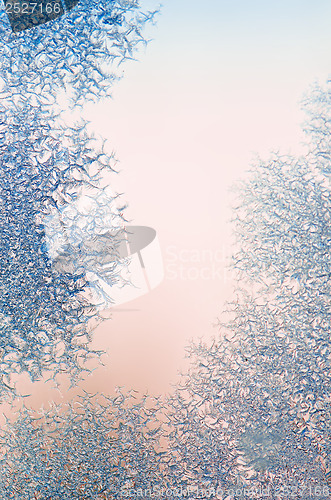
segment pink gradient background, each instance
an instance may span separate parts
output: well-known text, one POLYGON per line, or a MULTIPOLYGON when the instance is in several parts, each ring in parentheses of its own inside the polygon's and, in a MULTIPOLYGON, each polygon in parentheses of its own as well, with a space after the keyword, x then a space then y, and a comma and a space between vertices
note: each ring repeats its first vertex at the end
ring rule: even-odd
MULTIPOLYGON (((178 259, 182 250, 231 253, 231 226, 227 221, 231 216, 228 189, 235 180, 242 177, 257 153, 266 158, 271 149, 300 154, 304 138, 300 126, 304 118, 299 102, 313 80, 325 80, 330 70, 330 4, 326 1, 306 2, 243 1, 228 2, 224 0, 199 2, 171 0, 165 2, 157 27, 149 30, 154 40, 138 57, 139 63, 127 63, 124 78, 114 87, 113 98, 84 110, 84 116, 92 120, 91 129, 109 139, 109 149, 116 151, 120 172, 112 181, 115 190, 125 193, 122 198, 130 204, 125 216, 136 225, 147 225, 156 229, 163 253, 166 275, 161 285, 149 294, 114 309, 112 319, 103 323, 96 332, 94 346, 109 350, 106 367, 100 367, 79 386, 91 391, 101 391, 110 395, 118 384, 155 394, 169 391, 176 380, 178 370, 185 368, 185 348, 189 339, 208 338, 218 331, 213 325, 230 295, 231 283, 222 279, 169 279, 170 249, 176 248, 178 259)), ((25 381, 20 386, 33 395, 24 402, 37 407, 51 399, 61 401, 59 393, 41 382, 33 385, 25 381)), ((186 273, 200 272, 201 268, 211 266, 212 262, 181 262, 186 273)), ((223 273, 224 262, 216 262, 217 266, 223 273)), ((62 390, 65 398, 69 396, 64 383, 62 390)))

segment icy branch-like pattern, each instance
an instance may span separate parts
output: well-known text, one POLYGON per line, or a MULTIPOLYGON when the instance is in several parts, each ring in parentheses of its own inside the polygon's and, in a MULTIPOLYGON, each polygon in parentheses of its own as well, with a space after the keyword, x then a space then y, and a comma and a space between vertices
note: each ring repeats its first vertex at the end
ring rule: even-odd
POLYGON ((147 22, 153 21, 156 12, 143 13, 139 11, 139 3, 135 0, 81 0, 70 12, 48 23, 17 33, 12 33, 3 4, 0 13, 0 83, 3 87, 1 97, 16 101, 24 100, 33 105, 44 107, 49 104, 55 104, 58 91, 63 90, 70 94, 75 105, 80 105, 89 100, 94 101, 109 95, 116 76, 115 66, 133 57, 138 45, 146 42, 142 35, 143 28, 147 22))
MULTIPOLYGON (((220 338, 211 345, 200 343, 190 347, 192 366, 171 395, 151 409, 146 399, 137 406, 125 406, 125 398, 109 399, 101 406, 87 396, 81 399, 81 406, 72 404, 67 412, 57 409, 35 422, 32 412, 26 411, 2 433, 2 498, 96 499, 145 497, 150 487, 166 488, 168 498, 202 499, 203 491, 215 498, 261 498, 261 488, 274 500, 281 498, 312 499, 311 491, 321 491, 331 485, 330 401, 331 371, 329 276, 330 270, 330 194, 325 159, 321 160, 314 141, 307 158, 273 156, 269 162, 261 162, 252 173, 250 179, 240 187, 235 222, 238 245, 232 264, 240 279, 236 300, 229 304, 222 320, 220 338), (163 451, 159 447, 159 436, 166 442, 163 451)), ((79 231, 88 223, 78 202, 72 203, 73 190, 54 188, 54 199, 66 225, 66 234, 77 250, 83 241, 79 231), (69 213, 80 222, 71 227, 69 213)), ((82 169, 90 161, 84 161, 73 178, 79 182, 82 169)), ((79 149, 85 142, 75 136, 74 142, 79 149)), ((60 240, 53 250, 63 256, 60 240)), ((44 178, 57 183, 45 170, 39 186, 44 178)), ((17 198, 23 206, 29 198, 22 196, 17 198)), ((57 141, 48 129, 46 134, 50 141, 57 141)), ((57 275, 55 262, 49 269, 57 275)), ((47 217, 53 213, 45 208, 47 217)), ((90 265, 84 261, 84 270, 90 265)))
MULTIPOLYGON (((213 498, 260 498, 259 489, 269 487, 269 498, 312 498, 310 488, 331 486, 330 403, 331 399, 330 288, 330 128, 330 81, 324 90, 317 86, 305 103, 311 118, 305 127, 310 138, 308 156, 298 159, 276 155, 255 167, 248 181, 239 186, 235 223, 238 249, 233 258, 233 269, 237 272, 240 287, 220 323, 221 337, 211 345, 200 343, 190 347, 192 367, 170 396, 151 407, 146 397, 136 405, 120 392, 119 397, 92 401, 88 394, 66 408, 56 407, 38 417, 27 409, 1 433, 2 456, 1 460, 0 493, 3 499, 98 499, 132 497, 160 484, 172 492, 168 497, 199 499, 202 487, 224 492, 213 498), (159 437, 165 439, 165 451, 159 451, 159 437)), ((14 100, 15 113, 3 104, 3 122, 1 126, 1 247, 1 300, 0 304, 2 389, 5 394, 12 372, 28 371, 34 380, 46 369, 56 373, 69 368, 75 378, 81 371, 80 361, 89 356, 87 322, 97 314, 86 295, 93 284, 86 281, 94 266, 102 273, 105 255, 99 255, 104 243, 110 244, 107 279, 117 281, 116 247, 121 244, 121 222, 115 212, 107 211, 107 199, 111 204, 114 197, 100 186, 100 171, 112 167, 104 153, 93 153, 83 125, 66 131, 55 124, 55 116, 38 108, 44 98, 41 73, 50 63, 51 72, 46 93, 73 83, 77 104, 95 94, 94 85, 103 96, 104 74, 98 79, 96 65, 89 80, 88 53, 104 58, 108 37, 125 24, 120 16, 136 6, 135 2, 92 2, 92 14, 85 2, 71 14, 52 23, 53 31, 47 26, 14 36, 3 30, 11 49, 22 54, 16 74, 4 66, 4 97, 17 87, 19 94, 14 100), (54 27, 67 25, 80 36, 86 59, 77 63, 74 43, 63 43, 54 27), (36 90, 35 102, 28 106, 20 96, 30 64, 37 69, 26 86, 26 96, 36 90), (45 60, 36 51, 39 41, 58 44, 45 60), (81 10, 90 12, 90 30, 84 31, 84 24, 72 22, 81 10), (95 30, 95 12, 111 31, 95 30), (119 24, 102 15, 107 4, 108 14, 122 20, 119 24), (33 59, 23 47, 30 37, 33 59), (78 73, 72 74, 66 61, 75 64, 78 73), (113 11, 114 5, 122 5, 124 12, 113 11)))
POLYGON ((309 136, 313 146, 311 162, 312 160, 318 169, 322 170, 323 173, 330 176, 331 172, 331 159, 330 155, 331 147, 331 80, 328 80, 324 86, 322 87, 316 84, 310 91, 305 98, 303 102, 309 118, 305 125, 305 131, 309 136))
POLYGON ((113 262, 107 274, 109 279, 115 281, 121 265, 116 261, 116 250, 123 234, 120 213, 112 214, 111 208, 114 198, 99 185, 103 172, 113 170, 113 159, 103 151, 93 151, 93 141, 86 133, 84 124, 70 129, 53 126, 54 120, 43 119, 37 110, 28 106, 16 107, 16 114, 3 108, 1 113, 0 146, 0 314, 1 375, 0 384, 2 396, 10 390, 12 373, 28 372, 33 380, 39 378, 44 370, 56 373, 70 370, 73 381, 77 377, 87 356, 91 353, 87 344, 89 337, 89 319, 97 317, 97 312, 89 300, 92 285, 86 279, 87 268, 78 254, 84 254, 85 259, 93 258, 95 271, 105 263, 105 258, 98 263, 98 243, 92 239, 112 227, 113 233, 108 235, 109 246, 107 256, 113 262), (49 218, 57 215, 64 233, 72 226, 79 228, 78 213, 69 212, 74 200, 82 189, 87 194, 92 193, 96 207, 101 206, 98 219, 93 211, 84 212, 84 221, 88 228, 91 248, 82 249, 82 239, 73 234, 66 248, 69 267, 54 265, 45 232, 49 225, 49 218), (109 224, 105 227, 105 207, 108 207, 109 224), (60 216, 67 209, 66 218, 60 216))
POLYGON ((103 150, 95 151, 84 122, 71 127, 64 125, 56 109, 60 90, 71 96, 73 106, 80 106, 88 100, 97 100, 108 95, 115 77, 110 71, 110 65, 132 56, 138 44, 144 41, 141 31, 146 23, 153 20, 154 13, 141 13, 136 0, 82 0, 71 11, 57 19, 24 31, 13 33, 3 6, 0 15, 0 274, 0 399, 15 393, 11 375, 27 372, 34 381, 46 371, 54 375, 69 371, 74 383, 90 355, 94 354, 89 348, 91 320, 98 321, 98 307, 108 307, 112 300, 100 287, 96 276, 100 276, 111 286, 122 282, 121 268, 126 264, 119 261, 119 247, 123 241, 124 220, 120 211, 114 208, 116 195, 102 185, 102 174, 113 169, 113 159, 103 150))
POLYGON ((54 406, 49 410, 36 413, 25 407, 14 423, 8 422, 5 430, 1 432, 1 444, 3 452, 1 459, 0 498, 20 500, 31 499, 54 500, 85 499, 98 500, 126 498, 125 492, 132 488, 145 490, 158 479, 158 465, 156 449, 159 445, 160 433, 153 401, 145 395, 139 402, 132 394, 125 395, 120 392, 116 398, 83 396, 74 403, 60 406, 54 406))
POLYGON ((331 423, 331 363, 330 320, 331 199, 328 173, 330 169, 330 138, 326 126, 330 121, 330 94, 328 85, 325 90, 313 93, 307 104, 311 115, 307 128, 314 124, 308 156, 300 159, 275 155, 267 162, 260 162, 251 174, 250 179, 239 186, 234 220, 238 249, 233 258, 233 267, 238 277, 237 299, 230 304, 220 323, 221 338, 210 345, 198 344, 191 347, 192 368, 169 401, 169 434, 172 468, 168 470, 169 483, 176 484, 180 471, 185 471, 184 483, 202 484, 225 491, 236 486, 239 493, 234 498, 251 498, 249 491, 253 486, 258 499, 261 488, 270 487, 269 498, 287 497, 296 498, 311 498, 310 488, 331 486, 331 445, 329 431, 331 423))
POLYGON ((300 295, 325 290, 328 282, 330 271, 330 230, 329 226, 330 194, 327 178, 316 175, 306 160, 295 160, 291 158, 275 156, 270 162, 262 162, 253 174, 250 182, 239 187, 242 202, 236 214, 235 220, 239 251, 234 257, 235 266, 242 274, 261 283, 267 279, 266 287, 277 286, 282 283, 293 290, 297 288, 300 295))
MULTIPOLYGON (((294 486, 303 489, 308 483, 312 485, 327 486, 325 472, 317 459, 329 451, 327 425, 319 425, 321 409, 326 411, 321 414, 322 418, 330 416, 322 397, 317 405, 309 395, 315 391, 304 385, 298 394, 295 386, 291 391, 291 379, 281 368, 275 372, 280 355, 276 345, 273 351, 259 345, 259 338, 254 349, 246 352, 247 339, 243 338, 240 345, 234 346, 224 340, 216 343, 212 347, 200 344, 195 346, 192 351, 193 367, 176 394, 168 401, 172 410, 169 416, 170 426, 175 429, 169 433, 172 469, 168 469, 168 482, 174 486, 178 485, 179 476, 184 486, 198 485, 202 488, 227 491, 232 488, 257 488, 269 484, 274 492, 284 487, 294 486), (275 366, 274 373, 269 373, 263 363, 270 355, 274 360, 275 366)), ((291 351, 287 365, 300 364, 291 351)), ((295 380, 303 380, 301 372, 295 380)), ((300 498, 310 498, 308 492, 300 498)), ((274 493, 270 498, 278 498, 274 493)), ((329 376, 323 382, 329 382, 329 376)), ((243 498, 250 498, 249 493, 243 498)), ((239 494, 235 498, 243 497, 239 494)))

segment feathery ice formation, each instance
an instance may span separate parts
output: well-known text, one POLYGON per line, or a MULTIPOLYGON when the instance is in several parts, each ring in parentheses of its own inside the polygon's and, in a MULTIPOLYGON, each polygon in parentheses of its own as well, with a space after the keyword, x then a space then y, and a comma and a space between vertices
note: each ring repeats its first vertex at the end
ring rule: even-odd
MULTIPOLYGON (((33 380, 39 378, 44 370, 55 372, 70 371, 74 379, 78 375, 83 358, 88 355, 89 319, 97 317, 97 311, 88 300, 94 285, 86 281, 87 264, 83 265, 80 254, 84 253, 86 261, 89 249, 83 249, 81 240, 76 236, 77 244, 73 241, 63 249, 72 264, 70 268, 56 266, 50 258, 45 231, 45 221, 71 204, 80 190, 85 189, 86 193, 93 193, 96 205, 102 199, 101 213, 105 216, 106 206, 114 232, 108 239, 110 245, 109 254, 112 258, 112 265, 108 272, 108 280, 115 282, 119 280, 120 265, 116 261, 116 249, 123 233, 120 214, 111 212, 114 199, 99 186, 102 174, 113 169, 113 159, 101 151, 93 151, 93 141, 87 134, 83 125, 73 130, 54 128, 51 121, 42 119, 38 111, 29 107, 17 108, 15 115, 3 109, 0 133, 0 174, 2 181, 0 188, 0 269, 1 387, 2 393, 10 391, 10 378, 13 373, 28 372, 33 380)), ((84 214, 84 223, 88 228, 92 238, 105 228, 103 218, 95 218, 93 212, 84 214)), ((74 225, 78 214, 73 212, 71 222, 68 214, 63 226, 74 225)), ((94 257, 94 264, 97 272, 97 262, 94 257)), ((93 253, 98 251, 96 244, 93 253)), ((76 222, 77 232, 80 226, 76 222)))
POLYGON ((0 307, 1 353, 0 400, 16 393, 12 383, 12 375, 27 372, 33 381, 40 378, 45 371, 54 375, 69 371, 73 382, 77 379, 87 358, 94 353, 89 348, 91 325, 99 321, 97 306, 111 304, 111 297, 105 297, 91 271, 100 272, 109 284, 121 282, 121 267, 126 263, 116 261, 124 230, 124 220, 121 211, 114 209, 115 196, 102 185, 102 174, 113 170, 114 159, 103 150, 94 150, 93 140, 87 135, 85 122, 69 128, 62 122, 57 102, 58 94, 62 89, 71 94, 73 106, 80 106, 89 99, 97 100, 109 94, 115 77, 106 70, 107 63, 120 62, 132 55, 138 43, 144 41, 141 32, 145 24, 153 19, 154 13, 141 13, 135 0, 104 0, 92 1, 82 0, 75 8, 61 17, 48 23, 17 33, 12 33, 5 10, 0 11, 0 117, 0 307), (80 197, 93 199, 94 207, 89 213, 80 201, 80 197), (104 245, 94 239, 106 232, 108 254, 104 256, 104 245), (82 235, 88 235, 87 242, 82 235))
POLYGON ((159 476, 158 448, 160 435, 155 404, 152 398, 145 396, 139 401, 131 394, 122 394, 118 389, 118 396, 112 397, 83 395, 76 402, 65 405, 53 406, 47 411, 34 412, 26 408, 21 411, 14 423, 8 422, 6 430, 1 431, 0 442, 5 452, 0 459, 1 472, 0 481, 0 498, 54 500, 84 499, 99 500, 125 498, 130 490, 147 489, 159 476))
POLYGON ((47 106, 56 104, 58 92, 63 91, 71 95, 72 105, 80 106, 89 101, 95 101, 110 95, 116 77, 117 67, 127 59, 132 59, 140 44, 147 44, 142 34, 144 27, 154 19, 156 12, 141 13, 137 0, 82 0, 71 11, 52 21, 18 33, 12 33, 4 6, 0 11, 0 84, 2 88, 0 96, 2 100, 7 99, 15 102, 23 100, 40 108, 41 115, 47 106))

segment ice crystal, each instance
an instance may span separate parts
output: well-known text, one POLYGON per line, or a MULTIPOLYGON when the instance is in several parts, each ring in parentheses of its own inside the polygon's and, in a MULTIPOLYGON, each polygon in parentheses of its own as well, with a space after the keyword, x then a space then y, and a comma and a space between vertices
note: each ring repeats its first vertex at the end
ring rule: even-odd
POLYGON ((309 137, 313 146, 311 159, 315 164, 318 169, 322 170, 323 173, 330 176, 331 172, 331 159, 330 155, 331 145, 330 143, 331 139, 331 84, 329 80, 324 86, 316 84, 313 86, 307 94, 303 102, 309 118, 305 124, 305 130, 309 137))
POLYGON ((211 345, 201 343, 191 346, 192 368, 169 400, 169 440, 172 459, 168 474, 169 483, 175 485, 182 470, 185 484, 203 484, 223 491, 223 497, 250 498, 268 486, 270 497, 310 498, 313 491, 330 486, 331 456, 329 433, 331 419, 330 276, 331 237, 330 224, 331 202, 328 174, 330 166, 330 145, 328 129, 330 121, 330 81, 325 88, 315 90, 306 104, 310 114, 307 130, 311 130, 308 156, 301 158, 275 155, 268 161, 261 161, 252 171, 249 179, 239 185, 234 221, 237 239, 237 250, 233 258, 233 269, 238 275, 238 287, 235 300, 230 303, 220 322, 220 338, 211 345), (231 488, 239 493, 228 494, 231 488))
POLYGON ((143 27, 154 18, 155 12, 142 13, 139 9, 139 3, 135 0, 81 0, 74 8, 65 14, 49 22, 17 33, 13 33, 3 4, 0 14, 0 81, 3 87, 1 97, 11 100, 25 100, 31 104, 44 107, 47 103, 55 104, 58 91, 63 90, 72 94, 73 103, 80 106, 89 100, 93 101, 109 95, 118 71, 114 68, 127 59, 132 59, 139 44, 146 42, 142 34, 143 27))
MULTIPOLYGON (((117 272, 116 251, 123 233, 120 214, 105 227, 104 218, 95 218, 96 207, 100 207, 100 215, 104 215, 106 205, 110 208, 115 198, 99 184, 104 171, 113 171, 114 160, 103 151, 93 150, 93 141, 87 134, 84 124, 68 129, 55 126, 53 121, 41 117, 39 111, 29 106, 18 107, 15 114, 7 109, 2 109, 0 129, 0 228, 0 265, 1 391, 9 392, 11 374, 27 371, 34 381, 46 370, 54 373, 71 370, 73 380, 77 376, 88 353, 89 319, 98 315, 88 299, 93 284, 87 280, 84 260, 94 259, 94 270, 98 270, 98 243, 95 239, 97 235, 106 231, 112 222, 113 234, 108 234, 109 250, 107 257, 113 264, 108 271, 109 280, 116 280, 117 272), (51 257, 46 236, 49 218, 61 215, 82 190, 94 197, 94 211, 85 213, 85 224, 89 224, 90 248, 84 247, 76 235, 71 235, 70 245, 66 246, 68 267, 56 266, 51 257)), ((77 214, 70 212, 61 222, 64 230, 74 226, 78 229, 77 214)), ((100 259, 99 268, 105 263, 105 259, 100 259)))
POLYGON ((58 500, 75 499, 90 499, 125 498, 132 491, 146 490, 156 485, 159 477, 157 451, 161 434, 153 401, 146 396, 137 400, 133 394, 124 394, 119 391, 117 397, 93 396, 85 394, 72 403, 65 405, 53 406, 48 410, 36 412, 24 407, 16 421, 7 423, 1 434, 2 455, 0 459, 1 468, 0 485, 0 498, 20 500, 27 499, 58 500))
MULTIPOLYGON (((87 395, 66 407, 55 407, 39 416, 27 408, 2 431, 0 493, 3 499, 38 499, 151 497, 154 486, 165 486, 171 498, 201 498, 202 491, 218 491, 217 498, 261 498, 261 488, 268 488, 268 497, 312 498, 311 488, 326 488, 331 476, 330 445, 331 400, 330 293, 330 109, 330 81, 324 89, 316 86, 305 104, 311 117, 306 125, 310 149, 305 158, 276 155, 255 165, 249 179, 240 185, 234 221, 238 245, 232 261, 240 286, 220 321, 220 337, 211 344, 200 342, 189 347, 192 365, 171 395, 151 408, 146 397, 136 404, 124 395, 96 400, 87 395), (165 438, 166 448, 160 452, 159 437, 165 438)), ((1 291, 0 305, 2 390, 7 392, 11 373, 27 370, 34 379, 47 369, 57 372, 69 368, 74 374, 80 371, 79 360, 90 352, 76 337, 87 337, 86 324, 96 311, 90 308, 84 292, 90 285, 86 277, 91 268, 91 252, 97 267, 102 261, 95 235, 104 236, 104 217, 89 217, 76 194, 83 187, 91 190, 97 208, 98 169, 111 168, 103 155, 94 154, 83 126, 65 132, 43 115, 40 105, 46 94, 54 101, 55 90, 72 84, 77 102, 107 93, 109 85, 98 65, 117 36, 124 57, 130 52, 126 37, 132 33, 137 42, 141 32, 128 29, 126 14, 137 7, 135 2, 82 2, 66 16, 14 36, 7 28, 2 28, 4 62, 8 49, 14 58, 3 66, 4 96, 17 88, 16 114, 4 104, 1 128, 1 291), (26 84, 26 97, 36 92, 34 104, 27 107, 21 91, 26 84), (39 44, 52 46, 54 51, 38 53, 39 44), (82 235, 87 227, 93 236, 87 240, 82 235), (66 227, 58 239, 56 227, 66 227)), ((116 263, 117 235, 109 231, 107 240, 114 238, 109 263, 116 263)), ((101 210, 108 204, 106 191, 99 199, 101 210)), ((108 232, 114 221, 110 212, 108 232)))
POLYGON ((81 0, 76 6, 65 4, 73 9, 56 19, 18 32, 12 31, 4 4, 0 13, 0 98, 0 299, 0 350, 1 354, 0 399, 14 392, 12 374, 27 372, 34 381, 46 371, 56 374, 70 371, 72 381, 76 380, 86 360, 93 352, 89 350, 91 319, 99 319, 95 306, 108 307, 112 299, 101 290, 94 276, 98 274, 111 286, 121 281, 118 249, 123 239, 123 220, 120 212, 112 209, 116 195, 101 185, 102 174, 113 169, 113 158, 102 149, 96 150, 83 122, 67 127, 59 115, 58 97, 61 90, 72 96, 72 105, 79 106, 90 99, 95 100, 108 95, 115 78, 109 66, 132 56, 138 43, 143 42, 142 31, 145 24, 153 19, 154 13, 142 13, 136 0, 81 0))

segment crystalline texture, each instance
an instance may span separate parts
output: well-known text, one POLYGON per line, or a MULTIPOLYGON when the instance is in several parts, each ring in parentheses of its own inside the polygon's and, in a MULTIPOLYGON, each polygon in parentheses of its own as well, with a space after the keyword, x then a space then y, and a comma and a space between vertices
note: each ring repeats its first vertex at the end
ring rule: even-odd
MULTIPOLYGON (((84 122, 71 127, 65 126, 56 112, 57 93, 62 89, 69 93, 72 88, 72 104, 77 107, 89 99, 96 100, 109 94, 115 76, 104 69, 106 61, 126 58, 143 39, 141 31, 146 22, 154 17, 152 13, 146 15, 139 12, 139 5, 134 1, 82 1, 77 5, 67 4, 68 13, 55 20, 13 34, 7 18, 8 2, 0 13, 0 100, 0 327, 1 331, 0 342, 1 355, 0 398, 13 394, 12 375, 27 371, 35 381, 46 371, 53 373, 70 372, 73 381, 77 379, 88 356, 92 353, 89 348, 91 318, 98 320, 98 313, 90 299, 94 284, 86 280, 88 266, 84 265, 96 251, 97 241, 93 246, 93 236, 104 233, 105 208, 112 205, 115 197, 100 186, 102 173, 112 170, 113 158, 103 150, 95 151, 84 122), (97 218, 94 213, 87 214, 85 222, 89 225, 92 241, 85 245, 76 236, 65 249, 68 266, 55 266, 49 252, 46 230, 49 217, 61 217, 80 191, 95 197, 95 210, 100 212, 97 218)), ((98 260, 112 259, 107 271, 107 283, 117 283, 121 280, 120 267, 116 259, 117 247, 121 244, 123 225, 117 221, 108 237, 111 255, 94 257, 96 270, 104 264, 98 260)), ((77 214, 62 222, 64 229, 78 225, 77 214)), ((104 303, 109 305, 111 297, 106 297, 104 303)))

